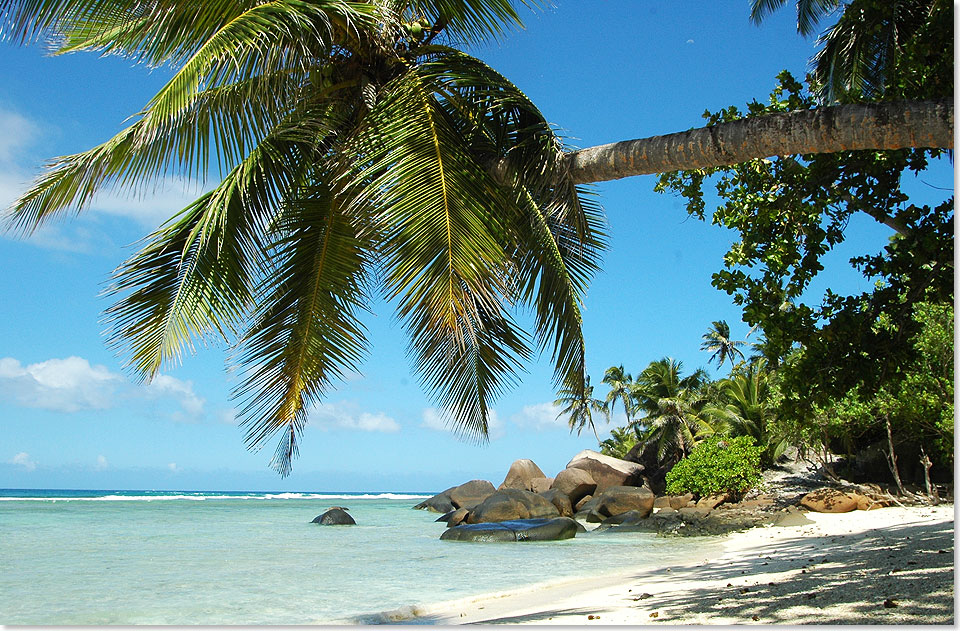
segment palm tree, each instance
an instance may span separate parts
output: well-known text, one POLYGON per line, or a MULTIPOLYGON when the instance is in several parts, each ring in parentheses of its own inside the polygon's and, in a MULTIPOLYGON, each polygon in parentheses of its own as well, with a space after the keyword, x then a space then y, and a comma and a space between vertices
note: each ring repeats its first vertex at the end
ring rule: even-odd
POLYGON ((630 395, 630 388, 633 381, 632 377, 629 373, 625 373, 622 365, 608 368, 605 373, 602 383, 606 384, 611 388, 607 394, 604 405, 608 416, 613 413, 616 402, 620 401, 625 412, 628 426, 630 424, 633 407, 630 395))
POLYGON ((725 403, 710 410, 715 417, 723 419, 726 426, 723 433, 733 436, 748 435, 755 439, 756 444, 764 448, 762 458, 765 468, 773 465, 789 446, 786 438, 773 432, 771 425, 775 418, 775 409, 770 400, 769 376, 766 359, 758 359, 750 364, 746 371, 719 382, 720 390, 725 403))
MULTIPOLYGON (((873 99, 881 96, 893 82, 898 60, 904 53, 907 42, 930 26, 952 32, 951 3, 946 0, 892 0, 888 1, 866 0, 796 0, 798 32, 804 36, 812 35, 823 18, 837 13, 837 21, 819 36, 817 43, 822 46, 813 59, 815 81, 823 87, 823 95, 830 101, 835 101, 847 93, 873 99)), ((786 4, 788 0, 752 0, 751 18, 758 23, 770 13, 786 4)), ((942 87, 952 92, 952 60, 949 67, 950 85, 942 87)), ((946 54, 945 50, 926 51, 928 55, 946 54)))
POLYGON ((590 382, 590 377, 586 376, 584 389, 563 387, 558 392, 558 397, 554 402, 555 406, 562 407, 556 418, 567 416, 571 431, 576 430, 578 437, 584 427, 589 425, 599 443, 601 442, 594 423, 593 414, 597 413, 608 417, 608 411, 603 402, 592 397, 594 389, 590 382))
POLYGON ((220 182, 150 235, 141 249, 115 271, 110 292, 118 301, 106 313, 111 341, 137 376, 147 381, 197 343, 226 339, 242 376, 235 390, 248 448, 259 449, 275 435, 281 436, 271 465, 287 476, 311 405, 324 398, 369 352, 362 315, 378 295, 396 305, 416 372, 462 436, 486 440, 490 406, 537 347, 551 353, 556 385, 586 398, 581 301, 605 243, 601 210, 572 183, 563 161, 563 146, 535 106, 514 85, 480 61, 444 43, 474 43, 521 24, 512 0, 429 0, 234 2, 72 0, 58 3, 0 2, 0 33, 19 43, 47 39, 58 53, 88 50, 174 68, 173 77, 122 132, 91 150, 59 158, 12 207, 10 227, 28 233, 54 217, 86 208, 97 190, 115 184, 143 194, 164 174, 204 178, 212 160, 220 167, 220 182), (513 304, 534 312, 534 335, 520 331, 511 314, 513 304))
POLYGON ((635 410, 644 414, 633 422, 643 443, 657 443, 658 458, 662 461, 672 454, 679 456, 687 455, 700 438, 712 434, 715 430, 705 410, 710 402, 702 390, 708 380, 704 369, 699 369, 687 377, 681 377, 682 363, 671 358, 664 358, 653 362, 638 376, 631 391, 635 404, 635 410))
POLYGON ((732 369, 738 356, 743 360, 744 354, 738 347, 746 345, 743 341, 732 340, 729 327, 725 320, 714 321, 706 334, 702 336, 703 342, 699 348, 703 351, 714 352, 708 361, 717 360, 717 367, 721 367, 725 360, 729 359, 732 369))

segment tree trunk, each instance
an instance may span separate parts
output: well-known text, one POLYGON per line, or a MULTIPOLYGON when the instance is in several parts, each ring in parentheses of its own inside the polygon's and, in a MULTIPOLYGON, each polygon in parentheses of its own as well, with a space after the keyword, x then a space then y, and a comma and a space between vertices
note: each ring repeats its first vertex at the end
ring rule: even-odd
POLYGON ((888 414, 885 418, 888 443, 890 451, 886 454, 888 461, 888 465, 891 471, 899 491, 901 495, 906 496, 908 494, 904 488, 899 473, 892 435, 892 430, 888 414))
POLYGON ((926 492, 929 499, 935 505, 939 505, 939 497, 935 487, 931 483, 930 474, 930 470, 932 467, 932 462, 921 445, 921 463, 924 469, 924 477, 926 492))
POLYGON ((853 150, 890 150, 906 148, 953 148, 953 103, 949 100, 920 102, 901 101, 866 104, 849 104, 754 117, 683 132, 586 148, 566 155, 572 177, 576 183, 602 182, 631 176, 729 165, 772 156, 803 154, 831 153, 853 150))

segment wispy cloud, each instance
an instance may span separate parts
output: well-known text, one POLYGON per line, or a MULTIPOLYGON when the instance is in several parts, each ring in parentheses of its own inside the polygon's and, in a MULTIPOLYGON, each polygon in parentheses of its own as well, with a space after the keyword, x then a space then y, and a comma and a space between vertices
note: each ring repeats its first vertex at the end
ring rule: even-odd
MULTIPOLYGON (((423 410, 420 427, 442 432, 453 432, 454 423, 449 413, 443 410, 431 407, 423 410)), ((490 440, 495 440, 502 437, 505 432, 504 425, 495 410, 490 410, 488 414, 488 436, 490 440)))
MULTIPOLYGON (((181 177, 169 177, 147 182, 134 194, 115 186, 107 186, 95 195, 82 215, 66 224, 46 224, 26 238, 27 242, 42 248, 85 254, 96 254, 102 252, 105 245, 115 248, 106 228, 98 219, 123 218, 144 229, 153 229, 180 211, 209 188, 202 181, 181 177)), ((18 112, 0 107, 0 214, 5 213, 15 200, 28 190, 42 169, 34 162, 30 149, 55 132, 42 122, 33 120, 18 112)))
POLYGON ((394 433, 401 431, 401 427, 395 419, 381 412, 372 413, 365 411, 360 411, 356 404, 349 402, 341 402, 337 403, 325 403, 313 408, 309 416, 309 422, 323 430, 327 430, 336 428, 341 429, 373 432, 394 433))
POLYGON ((173 413, 172 418, 177 421, 196 422, 202 419, 204 410, 205 399, 197 395, 194 391, 192 382, 180 380, 168 375, 157 375, 150 384, 144 387, 148 397, 170 397, 179 403, 181 410, 173 413))
POLYGON ((144 386, 131 383, 125 376, 102 365, 94 365, 84 358, 72 356, 65 358, 57 358, 26 365, 11 357, 0 358, 0 400, 24 407, 43 409, 64 413, 72 413, 87 410, 102 410, 114 408, 120 404, 139 400, 165 404, 174 403, 180 408, 168 415, 173 421, 196 422, 204 419, 205 400, 195 392, 192 382, 180 380, 168 375, 158 375, 151 384, 144 386))
POLYGON ((557 429, 561 429, 568 430, 568 425, 566 419, 557 417, 561 408, 549 402, 541 403, 524 406, 520 412, 511 416, 511 421, 520 427, 531 428, 539 431, 557 429))
POLYGON ((19 452, 12 457, 7 463, 23 467, 26 471, 34 471, 37 465, 31 458, 27 452, 19 452))
POLYGON ((0 165, 13 163, 17 155, 21 154, 23 149, 33 144, 40 134, 40 128, 36 123, 19 113, 8 109, 0 109, 0 165))
POLYGON ((126 381, 122 375, 113 373, 103 366, 90 364, 86 359, 73 356, 62 359, 53 359, 25 366, 12 357, 0 358, 0 395, 5 399, 11 399, 21 406, 64 412, 74 412, 93 409, 105 409, 114 406, 116 389, 126 381))
POLYGON ((107 459, 104 455, 101 454, 97 456, 96 463, 94 469, 99 471, 101 470, 105 470, 109 467, 109 463, 107 459))

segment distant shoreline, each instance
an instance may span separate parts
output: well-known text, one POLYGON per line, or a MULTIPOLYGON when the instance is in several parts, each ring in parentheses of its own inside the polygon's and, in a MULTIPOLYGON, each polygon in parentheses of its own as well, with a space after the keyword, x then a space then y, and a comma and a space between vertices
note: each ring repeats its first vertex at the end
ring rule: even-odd
MULTIPOLYGON (((477 623, 484 624, 627 625, 650 624, 927 624, 950 625, 954 624, 954 504, 932 507, 895 507, 838 514, 808 513, 813 524, 796 527, 760 527, 726 536, 720 557, 660 568, 593 577, 395 611, 396 619, 412 623, 449 625, 477 623)), ((678 546, 693 542, 678 538, 678 546)))

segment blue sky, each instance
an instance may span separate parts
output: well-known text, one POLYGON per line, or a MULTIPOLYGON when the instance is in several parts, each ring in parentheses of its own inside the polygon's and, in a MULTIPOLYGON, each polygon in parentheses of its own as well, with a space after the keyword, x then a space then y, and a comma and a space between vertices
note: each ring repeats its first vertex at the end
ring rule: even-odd
MULTIPOLYGON (((0 420, 0 487, 431 491, 479 476, 499 484, 513 459, 530 457, 552 476, 578 451, 597 446, 592 434, 573 435, 554 415, 550 362, 545 358, 531 364, 520 385, 497 402, 490 444, 483 446, 458 441, 437 422, 438 415, 410 369, 401 329, 387 305, 377 305, 369 324, 373 351, 361 374, 353 375, 311 416, 292 475, 283 481, 266 467, 273 450, 246 452, 229 397, 233 379, 225 370, 226 345, 202 348, 148 385, 134 383, 105 343, 99 318, 110 302, 99 295, 113 269, 134 251, 133 244, 198 193, 196 183, 169 180, 148 197, 131 199, 116 191, 102 195, 83 216, 49 226, 25 241, 0 236, 0 420)), ((474 52, 521 87, 576 148, 702 126, 702 112, 766 97, 782 68, 802 77, 814 43, 797 35, 790 11, 780 11, 758 28, 748 21, 748 2, 558 1, 556 7, 528 17, 526 29, 474 52)), ((713 320, 726 319, 738 339, 748 332, 730 298, 709 285, 732 238, 722 229, 688 218, 679 199, 653 193, 653 175, 598 185, 612 235, 603 270, 590 288, 584 312, 589 371, 597 385, 607 367, 620 363, 635 374, 651 361, 667 355, 681 360, 687 370, 706 365, 708 355, 699 350, 700 338, 713 320)), ((166 72, 94 55, 45 56, 43 47, 18 48, 4 42, 0 46, 0 206, 7 206, 38 172, 45 159, 87 149, 116 133, 165 81, 166 72)), ((851 223, 849 244, 831 256, 817 290, 859 291, 868 287, 845 263, 855 253, 878 251, 889 234, 885 227, 857 219, 851 223)), ((931 186, 952 187, 952 167, 940 165, 910 187, 934 200, 943 195, 931 186)))

